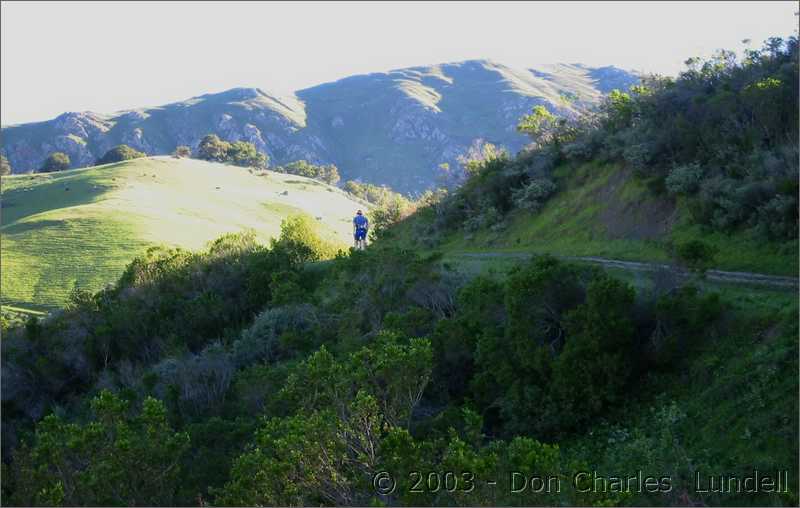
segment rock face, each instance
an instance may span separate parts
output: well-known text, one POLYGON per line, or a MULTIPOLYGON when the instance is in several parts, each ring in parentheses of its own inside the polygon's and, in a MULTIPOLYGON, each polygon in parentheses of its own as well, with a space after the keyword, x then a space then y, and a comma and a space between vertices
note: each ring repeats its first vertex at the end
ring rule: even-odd
POLYGON ((282 164, 300 159, 337 165, 344 179, 356 179, 390 186, 405 192, 418 192, 433 184, 439 164, 457 165, 457 158, 481 139, 517 152, 528 141, 514 129, 519 118, 540 103, 559 115, 573 115, 598 103, 603 94, 615 88, 625 89, 639 81, 636 75, 614 67, 592 68, 579 65, 555 65, 517 70, 490 61, 480 60, 360 75, 298 91, 291 97, 276 97, 256 88, 238 88, 215 94, 208 94, 156 108, 121 112, 113 115, 67 112, 50 121, 3 127, 1 151, 9 160, 15 173, 36 171, 51 152, 62 151, 69 155, 74 168, 91 165, 111 147, 123 143, 151 155, 171 153, 179 144, 196 148, 203 136, 212 132, 229 141, 246 140, 270 157, 271 164, 282 164))

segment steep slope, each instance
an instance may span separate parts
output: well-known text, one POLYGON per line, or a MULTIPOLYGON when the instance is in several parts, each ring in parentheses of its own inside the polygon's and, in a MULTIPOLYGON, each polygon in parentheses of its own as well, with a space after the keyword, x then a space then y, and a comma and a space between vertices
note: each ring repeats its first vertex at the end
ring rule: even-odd
POLYGON ((682 200, 673 200, 665 196, 655 196, 643 181, 634 177, 631 171, 614 164, 589 163, 576 167, 563 165, 553 173, 559 192, 537 212, 518 209, 513 211, 499 223, 473 231, 455 230, 431 238, 422 233, 434 219, 430 209, 412 216, 397 226, 396 238, 424 250, 434 241, 437 250, 458 255, 465 252, 507 252, 546 253, 563 256, 594 256, 618 260, 666 263, 673 261, 671 251, 675 244, 698 238, 718 249, 713 269, 748 272, 785 276, 796 276, 798 272, 798 241, 767 242, 749 232, 724 233, 692 223, 689 211, 682 200))
POLYGON ((321 231, 328 239, 343 243, 350 243, 350 222, 354 209, 366 207, 339 190, 314 180, 269 172, 259 177, 242 168, 193 160, 180 160, 159 157, 57 173, 2 177, 2 304, 46 309, 61 306, 74 287, 96 290, 115 280, 129 261, 151 245, 165 245, 196 249, 225 233, 251 229, 265 242, 279 232, 281 221, 288 216, 304 213, 318 218, 321 231))
POLYGON ((592 68, 579 65, 555 65, 519 70, 483 59, 464 62, 403 69, 352 77, 302 90, 289 97, 277 97, 257 88, 238 88, 163 106, 104 115, 87 112, 67 112, 50 121, 6 127, 2 129, 2 154, 9 159, 15 173, 35 171, 50 152, 63 151, 69 155, 75 168, 91 165, 112 146, 123 143, 151 155, 171 153, 178 144, 196 147, 203 135, 214 132, 227 141, 244 140, 252 143, 278 165, 303 158, 316 163, 335 163, 344 177, 389 185, 406 192, 420 191, 434 182, 439 163, 457 164, 457 157, 478 143, 489 142, 517 151, 527 140, 514 130, 518 119, 538 103, 567 116, 596 104, 604 93, 613 88, 627 88, 639 79, 633 74, 612 67, 592 68))

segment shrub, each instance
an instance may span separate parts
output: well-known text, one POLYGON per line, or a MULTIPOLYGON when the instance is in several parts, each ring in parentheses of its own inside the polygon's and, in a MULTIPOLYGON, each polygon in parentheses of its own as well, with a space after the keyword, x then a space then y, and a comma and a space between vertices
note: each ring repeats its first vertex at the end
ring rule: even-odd
POLYGON ((119 162, 139 158, 146 157, 145 153, 136 150, 127 145, 121 144, 109 150, 100 158, 95 163, 99 165, 119 162))
MULTIPOLYGON (((338 169, 334 164, 324 165, 318 165, 312 164, 304 160, 298 160, 288 164, 274 168, 274 171, 282 173, 297 175, 315 179, 325 182, 331 185, 336 185, 340 179, 338 169)), ((348 182, 353 184, 356 182, 348 182)))
POLYGON ((69 156, 62 152, 54 152, 47 157, 40 168, 40 172, 55 172, 69 169, 71 162, 69 156))
POLYGON ((278 240, 272 240, 271 245, 273 249, 279 250, 292 258, 293 264, 299 264, 311 261, 317 261, 334 257, 338 250, 337 245, 320 237, 318 233, 318 227, 315 221, 308 215, 296 215, 283 220, 281 224, 281 234, 278 240))
POLYGON ((538 178, 533 180, 521 188, 512 191, 512 196, 515 206, 534 212, 538 211, 543 205, 546 199, 552 195, 556 190, 556 186, 551 180, 544 178, 538 178))
POLYGON ((698 239, 695 239, 680 243, 676 246, 675 253, 678 261, 688 267, 691 271, 703 272, 709 268, 713 263, 718 251, 716 247, 698 239))
POLYGON ((180 464, 189 444, 188 435, 173 432, 166 420, 166 410, 160 401, 150 398, 145 399, 140 410, 132 414, 126 401, 104 390, 90 402, 94 419, 88 424, 68 423, 58 416, 50 415, 38 424, 35 440, 30 447, 22 447, 16 455, 11 476, 15 487, 14 502, 21 505, 38 506, 47 505, 90 506, 127 505, 133 500, 144 505, 173 505, 179 485, 180 464))
POLYGON ((228 161, 228 151, 230 147, 229 143, 221 140, 217 135, 209 134, 204 137, 199 144, 196 153, 197 158, 210 161, 223 162, 228 161))
POLYGON ((706 337, 713 332, 714 325, 721 315, 723 308, 718 294, 712 293, 704 295, 694 286, 684 286, 658 299, 655 309, 656 322, 653 332, 648 341, 648 352, 654 364, 663 367, 672 365, 677 361, 686 357, 692 344, 696 341, 706 337))
POLYGON ((252 325, 243 331, 240 338, 233 343, 233 356, 238 369, 262 361, 271 362, 287 358, 301 351, 308 351, 316 344, 319 332, 320 320, 314 307, 308 304, 302 304, 274 308, 264 311, 255 318, 252 325))
POLYGON ((798 234, 798 203, 795 195, 777 195, 758 208, 757 213, 757 226, 760 232, 766 237, 773 240, 784 240, 797 238, 798 234))
POLYGON ((665 182, 667 190, 672 194, 680 194, 689 195, 693 194, 698 190, 704 174, 703 169, 696 163, 677 166, 672 169, 667 177, 665 182))
POLYGON ((200 159, 217 162, 229 162, 239 166, 260 169, 266 168, 268 164, 268 157, 264 154, 258 151, 253 143, 238 141, 231 143, 221 140, 217 135, 209 134, 202 139, 199 144, 196 153, 196 157, 200 159))
POLYGON ((390 230, 391 226, 397 223, 407 216, 412 211, 410 204, 405 198, 395 197, 387 200, 383 204, 374 207, 370 210, 371 220, 370 236, 373 241, 382 238, 390 230))
POLYGON ((258 169, 266 168, 268 159, 265 154, 258 152, 254 144, 242 141, 238 141, 228 145, 224 160, 231 162, 235 165, 245 167, 252 167, 258 169))
POLYGON ((224 399, 232 380, 235 369, 230 356, 220 342, 214 342, 197 354, 189 354, 179 359, 170 358, 155 365, 151 371, 154 375, 155 384, 153 388, 160 398, 167 399, 170 388, 176 390, 176 401, 184 414, 196 415, 220 406, 224 399))
POLYGON ((558 409, 564 413, 561 420, 563 426, 580 424, 587 421, 621 399, 623 388, 634 371, 634 329, 631 313, 634 297, 633 287, 603 274, 593 278, 586 291, 586 302, 567 314, 565 322, 566 343, 553 368, 553 389, 558 409))
POLYGON ((188 158, 192 156, 192 151, 190 147, 185 145, 180 145, 176 147, 172 155, 177 158, 188 158))

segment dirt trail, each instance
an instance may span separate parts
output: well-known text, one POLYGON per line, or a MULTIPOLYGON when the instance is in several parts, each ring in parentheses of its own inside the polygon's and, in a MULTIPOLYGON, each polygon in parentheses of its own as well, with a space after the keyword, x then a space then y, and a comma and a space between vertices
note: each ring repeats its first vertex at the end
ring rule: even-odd
MULTIPOLYGON (((791 277, 777 276, 748 272, 736 272, 716 270, 707 270, 706 278, 712 281, 739 284, 748 284, 768 286, 779 288, 792 289, 798 289, 798 277, 791 277)), ((611 268, 618 268, 631 271, 646 272, 651 272, 659 270, 670 270, 682 277, 692 277, 691 273, 678 267, 666 264, 626 261, 587 256, 555 256, 561 259, 592 263, 611 268)), ((530 257, 534 254, 521 252, 492 252, 470 253, 463 252, 451 254, 457 257, 482 258, 515 258, 524 259, 530 257)))

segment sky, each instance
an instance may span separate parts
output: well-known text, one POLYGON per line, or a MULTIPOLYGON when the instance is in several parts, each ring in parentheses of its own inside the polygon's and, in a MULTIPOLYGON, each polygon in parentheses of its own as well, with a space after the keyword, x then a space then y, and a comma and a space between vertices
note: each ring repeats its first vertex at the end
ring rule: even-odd
POLYGON ((582 63, 593 66, 612 65, 626 69, 675 75, 689 56, 708 56, 718 48, 743 50, 742 39, 751 39, 756 47, 769 36, 789 36, 797 30, 797 2, 625 2, 406 2, 389 3, 343 2, 269 3, 247 2, 1 2, 0 7, 0 123, 4 125, 50 119, 65 111, 91 111, 106 113, 132 108, 155 106, 239 86, 258 87, 280 95, 351 75, 414 66, 482 58, 521 68, 542 63, 582 63))

